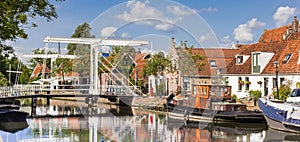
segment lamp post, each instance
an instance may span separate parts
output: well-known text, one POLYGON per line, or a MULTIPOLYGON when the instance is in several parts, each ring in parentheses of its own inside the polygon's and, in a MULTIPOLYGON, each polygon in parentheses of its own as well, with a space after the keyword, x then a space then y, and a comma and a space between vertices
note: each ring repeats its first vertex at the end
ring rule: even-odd
POLYGON ((279 97, 279 93, 278 84, 278 74, 279 70, 278 72, 279 62, 278 61, 274 61, 273 64, 276 70, 275 69, 276 79, 276 89, 277 93, 276 91, 277 97, 279 97))

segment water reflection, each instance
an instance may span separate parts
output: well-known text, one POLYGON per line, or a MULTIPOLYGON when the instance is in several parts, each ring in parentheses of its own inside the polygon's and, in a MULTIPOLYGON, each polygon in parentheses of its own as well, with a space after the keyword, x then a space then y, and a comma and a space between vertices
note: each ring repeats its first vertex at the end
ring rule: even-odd
POLYGON ((46 108, 41 107, 37 109, 37 115, 48 115, 53 117, 40 117, 27 119, 29 127, 13 134, 0 130, 0 141, 8 141, 10 142, 19 141, 23 142, 28 141, 49 141, 72 142, 116 141, 135 141, 152 142, 157 141, 170 142, 193 141, 268 141, 299 140, 299 135, 278 132, 273 130, 267 130, 267 126, 264 124, 227 123, 206 123, 202 122, 198 123, 187 123, 181 120, 176 120, 168 118, 168 116, 164 114, 157 114, 138 110, 134 108, 121 106, 105 105, 107 106, 93 108, 69 106, 67 107, 57 106, 53 106, 46 108), (79 114, 86 114, 80 116, 79 114))

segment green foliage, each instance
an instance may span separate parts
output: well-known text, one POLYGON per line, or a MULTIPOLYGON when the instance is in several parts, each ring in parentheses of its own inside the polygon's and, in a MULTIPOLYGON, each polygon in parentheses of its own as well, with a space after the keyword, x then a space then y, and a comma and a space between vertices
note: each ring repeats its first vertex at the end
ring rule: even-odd
POLYGON ((277 96, 277 91, 273 91, 274 98, 277 99, 282 100, 286 100, 286 99, 291 92, 292 90, 291 91, 291 86, 292 82, 291 81, 287 81, 287 83, 281 84, 281 86, 279 88, 279 93, 277 96))
POLYGON ((237 99, 237 95, 235 94, 233 94, 232 97, 232 99, 237 99))
POLYGON ((193 45, 189 45, 188 46, 187 41, 182 42, 181 40, 181 44, 180 47, 182 48, 176 48, 177 55, 179 56, 179 60, 176 62, 178 63, 178 67, 177 67, 184 76, 198 75, 199 71, 200 71, 204 70, 205 64, 205 56, 200 55, 199 53, 193 52, 194 47, 193 45), (197 70, 194 70, 195 69, 197 70))
POLYGON ((30 75, 30 69, 27 68, 27 66, 23 65, 22 70, 22 74, 20 76, 20 84, 25 84, 29 83, 30 79, 29 81, 30 75))
POLYGON ((34 19, 37 17, 47 18, 47 21, 51 21, 53 18, 57 18, 57 14, 55 11, 55 6, 52 4, 47 0, 3 0, 1 1, 0 2, 0 18, 1 16, 0 25, 0 40, 0 44, 2 44, 2 41, 9 40, 14 40, 18 38, 27 38, 27 34, 25 32, 24 28, 33 27, 38 26, 34 23, 30 23, 29 24, 28 19, 34 19))
POLYGON ((296 84, 296 88, 300 88, 300 82, 297 82, 296 84))
POLYGON ((260 90, 250 90, 249 92, 254 99, 258 100, 259 97, 260 99, 262 94, 260 90))
MULTIPOLYGON (((29 67, 32 69, 34 69, 37 64, 43 64, 45 62, 48 68, 51 69, 51 59, 37 58, 33 58, 28 61, 30 63, 29 67)), ((34 55, 35 54, 46 54, 45 49, 46 48, 37 48, 32 51, 34 55)), ((56 52, 50 51, 48 51, 47 54, 56 54, 56 52)))
POLYGON ((7 86, 11 85, 9 81, 8 82, 8 78, 7 80, 6 78, 0 71, 0 86, 7 86))
MULTIPOLYGON (((84 23, 78 26, 77 27, 74 32, 72 36, 70 37, 75 38, 95 38, 90 32, 91 29, 88 23, 84 22, 84 23)), ((78 44, 68 44, 67 49, 67 54, 73 55, 76 49, 78 44)), ((82 46, 88 47, 88 45, 84 45, 82 46)))
POLYGON ((142 71, 143 76, 156 75, 160 74, 166 69, 171 66, 171 61, 164 57, 159 55, 160 54, 155 54, 146 64, 142 71))

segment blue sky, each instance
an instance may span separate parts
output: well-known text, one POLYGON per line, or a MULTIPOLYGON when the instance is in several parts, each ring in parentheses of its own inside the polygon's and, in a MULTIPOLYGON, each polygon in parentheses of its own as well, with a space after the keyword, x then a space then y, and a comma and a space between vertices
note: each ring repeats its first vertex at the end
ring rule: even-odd
MULTIPOLYGON (((7 42, 15 47, 17 53, 30 53, 32 49, 44 47, 43 39, 47 36, 62 37, 70 37, 77 26, 85 22, 89 23, 92 28, 92 33, 99 38, 124 39, 136 39, 149 40, 152 44, 141 49, 166 50, 170 47, 170 38, 174 36, 177 43, 184 40, 196 47, 225 47, 229 48, 233 42, 239 41, 239 43, 249 44, 257 42, 264 29, 271 29, 291 23, 294 15, 300 17, 300 0, 209 0, 178 0, 174 1, 158 0, 133 0, 129 1, 115 0, 90 0, 86 1, 72 0, 67 0, 63 2, 58 2, 51 0, 57 8, 58 18, 50 22, 40 18, 33 19, 39 26, 35 28, 26 29, 29 35, 27 40, 20 39, 15 42, 7 42)), ((50 45, 55 49, 57 45, 50 45)))

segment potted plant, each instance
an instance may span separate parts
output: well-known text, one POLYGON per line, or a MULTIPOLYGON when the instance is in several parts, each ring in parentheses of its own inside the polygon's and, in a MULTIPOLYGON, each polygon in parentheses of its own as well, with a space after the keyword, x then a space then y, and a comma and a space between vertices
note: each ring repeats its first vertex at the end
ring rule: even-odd
POLYGON ((242 80, 240 80, 239 83, 240 85, 244 85, 244 81, 242 80))
POLYGON ((260 90, 250 90, 249 93, 250 93, 252 97, 254 102, 254 106, 256 106, 257 101, 260 97, 261 99, 261 96, 262 94, 260 90))
POLYGON ((247 84, 245 85, 250 85, 252 83, 249 81, 244 82, 247 84))

